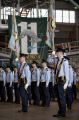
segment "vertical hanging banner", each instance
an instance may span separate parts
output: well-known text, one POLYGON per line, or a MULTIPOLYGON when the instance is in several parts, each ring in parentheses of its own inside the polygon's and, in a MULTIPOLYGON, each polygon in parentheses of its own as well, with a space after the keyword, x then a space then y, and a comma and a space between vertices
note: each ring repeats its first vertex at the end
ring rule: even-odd
MULTIPOLYGON (((20 38, 21 42, 20 40, 21 46, 21 53, 26 54, 28 54, 28 47, 27 42, 28 44, 27 40, 27 36, 25 35, 20 36, 21 40, 20 38)), ((20 27, 20 34, 22 34, 23 30, 24 32, 27 27, 27 22, 22 22, 18 24, 18 27, 20 27)))
POLYGON ((15 52, 16 56, 19 57, 20 49, 19 39, 18 34, 18 30, 17 26, 15 13, 15 9, 14 8, 12 19, 12 25, 11 30, 11 34, 8 46, 11 50, 15 52))
MULTIPOLYGON (((18 27, 18 31, 20 39, 20 44, 21 50, 20 52, 24 54, 38 54, 40 50, 41 47, 44 47, 42 46, 40 46, 43 41, 44 43, 44 39, 43 39, 46 34, 47 28, 47 18, 31 18, 16 16, 16 19, 18 27)), ((8 19, 8 23, 10 35, 11 37, 11 32, 10 32, 12 28, 12 21, 11 17, 13 16, 9 16, 8 19)))
POLYGON ((49 47, 53 49, 54 52, 54 42, 55 30, 56 26, 55 21, 55 0, 50 0, 49 8, 48 15, 47 29, 47 38, 48 38, 46 42, 46 43, 49 47))

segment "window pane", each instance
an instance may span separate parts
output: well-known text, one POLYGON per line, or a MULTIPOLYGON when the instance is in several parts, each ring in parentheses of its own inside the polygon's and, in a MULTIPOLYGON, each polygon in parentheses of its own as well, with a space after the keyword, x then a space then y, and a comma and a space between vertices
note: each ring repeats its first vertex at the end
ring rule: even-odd
POLYGON ((1 19, 3 19, 3 13, 1 16, 1 19))
POLYGON ((70 11, 70 23, 75 23, 75 11, 70 11))
POLYGON ((8 19, 8 15, 4 14, 4 19, 8 19))
POLYGON ((62 10, 56 10, 56 22, 62 22, 62 10))
POLYGON ((48 10, 46 9, 42 9, 42 17, 47 17, 48 15, 48 10))
POLYGON ((69 23, 69 11, 67 11, 63 10, 63 22, 69 23))
POLYGON ((1 14, 3 14, 3 9, 1 9, 1 14))
POLYGON ((8 15, 5 15, 5 19, 8 19, 8 15))

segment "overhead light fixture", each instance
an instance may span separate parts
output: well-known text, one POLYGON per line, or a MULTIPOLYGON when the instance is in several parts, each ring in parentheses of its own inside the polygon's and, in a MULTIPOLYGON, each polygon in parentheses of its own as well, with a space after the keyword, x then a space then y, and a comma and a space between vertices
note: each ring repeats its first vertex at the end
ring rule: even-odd
POLYGON ((75 10, 78 9, 76 6, 74 8, 75 10))

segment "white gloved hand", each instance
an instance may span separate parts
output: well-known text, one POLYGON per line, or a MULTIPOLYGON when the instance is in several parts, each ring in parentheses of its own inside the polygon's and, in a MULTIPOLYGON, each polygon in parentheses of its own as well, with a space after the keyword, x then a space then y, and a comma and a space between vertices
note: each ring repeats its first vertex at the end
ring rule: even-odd
POLYGON ((9 87, 12 87, 12 85, 9 85, 9 87))
POLYGON ((29 85, 27 83, 25 86, 26 91, 29 85))
POLYGON ((37 84, 37 87, 39 87, 39 84, 37 84))
POLYGON ((68 85, 66 82, 64 85, 64 90, 66 90, 68 85))
POLYGON ((71 82, 68 86, 68 87, 72 87, 71 82))
POLYGON ((52 83, 53 87, 55 84, 53 81, 52 83))
POLYGON ((49 85, 46 85, 46 89, 48 86, 49 85))

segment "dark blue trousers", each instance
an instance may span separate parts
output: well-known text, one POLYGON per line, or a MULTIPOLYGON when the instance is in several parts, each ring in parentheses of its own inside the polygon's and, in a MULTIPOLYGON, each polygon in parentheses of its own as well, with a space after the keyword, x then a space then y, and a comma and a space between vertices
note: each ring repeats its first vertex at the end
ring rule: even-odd
POLYGON ((73 95, 74 99, 77 99, 77 89, 75 84, 74 83, 72 87, 73 91, 73 95))
POLYGON ((32 96, 31 90, 31 86, 32 85, 28 86, 27 90, 28 96, 29 104, 31 104, 32 96))
POLYGON ((63 89, 64 84, 65 83, 61 82, 57 84, 57 91, 58 105, 59 107, 58 114, 65 115, 66 111, 66 100, 64 88, 63 89))
POLYGON ((73 94, 72 87, 68 87, 66 91, 66 98, 67 108, 70 109, 72 108, 73 98, 73 94))
POLYGON ((46 87, 46 82, 41 82, 40 85, 41 92, 40 90, 41 94, 42 106, 49 106, 50 104, 50 100, 49 87, 46 87))
POLYGON ((10 87, 10 83, 8 83, 6 84, 7 96, 7 102, 13 102, 13 86, 10 87))
POLYGON ((40 98, 39 87, 37 87, 37 82, 32 82, 31 87, 32 85, 32 92, 34 104, 33 102, 34 105, 39 105, 40 103, 40 98))
POLYGON ((1 101, 4 102, 5 102, 6 98, 6 94, 5 87, 3 81, 0 81, 0 93, 1 101))
POLYGON ((22 99, 22 111, 24 112, 28 112, 28 94, 23 85, 20 85, 19 87, 21 99, 22 99))
POLYGON ((53 87, 52 82, 49 82, 49 88, 50 100, 51 101, 55 99, 54 89, 54 85, 53 87))
POLYGON ((57 98, 58 94, 57 96, 58 92, 57 91, 58 87, 56 83, 54 86, 54 97, 57 98))
POLYGON ((14 87, 15 99, 15 103, 20 103, 20 95, 18 83, 14 83, 14 87))

